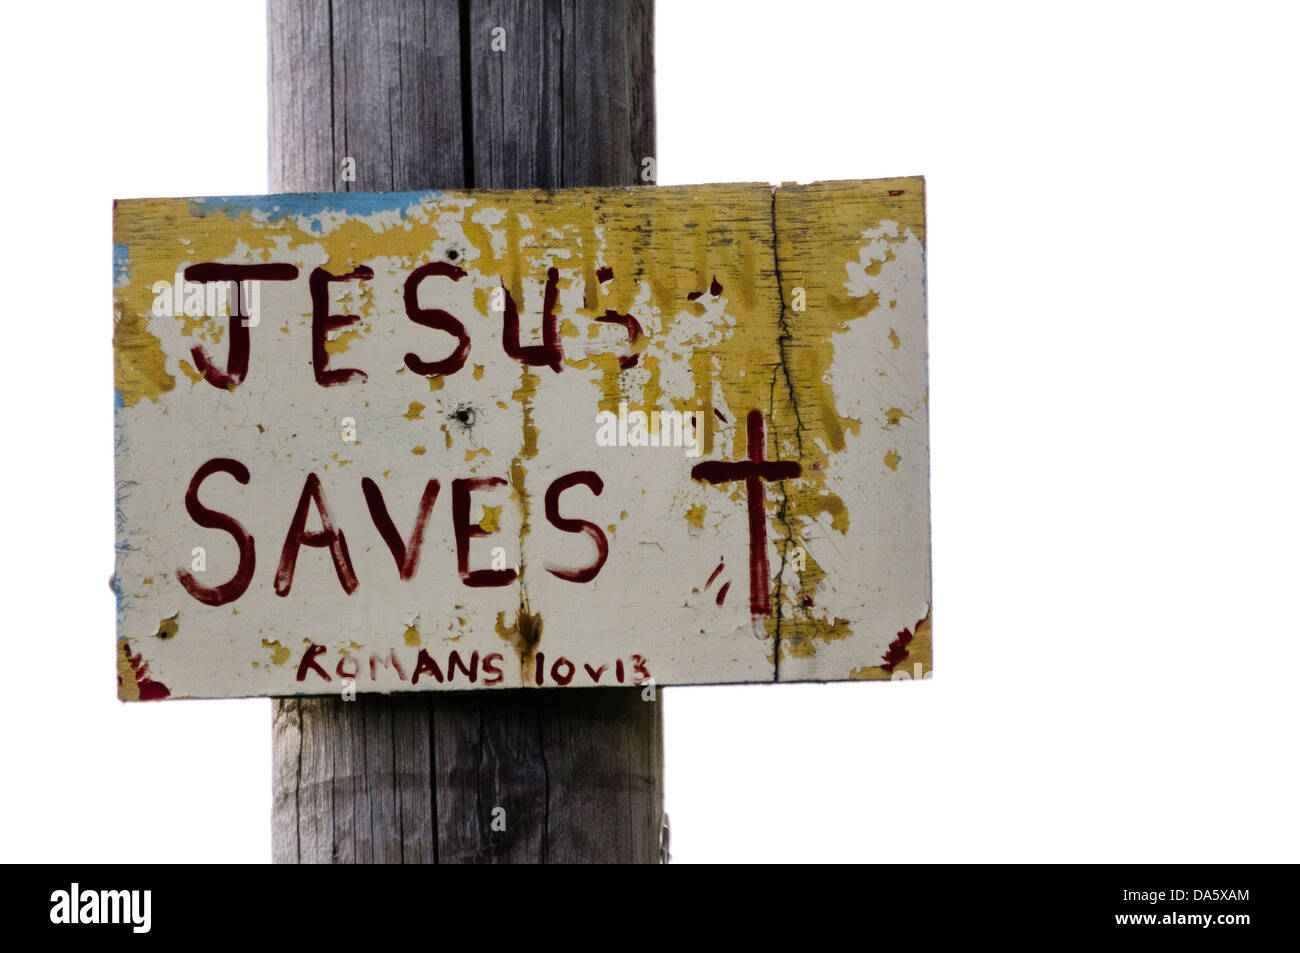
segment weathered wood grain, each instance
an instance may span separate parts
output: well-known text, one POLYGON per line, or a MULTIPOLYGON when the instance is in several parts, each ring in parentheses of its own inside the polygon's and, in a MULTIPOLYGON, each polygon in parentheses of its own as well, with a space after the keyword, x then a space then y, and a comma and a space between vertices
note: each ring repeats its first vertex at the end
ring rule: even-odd
POLYGON ((528 4, 511 0, 486 0, 470 3, 466 38, 473 95, 467 120, 473 130, 471 181, 475 188, 563 187, 564 117, 562 84, 546 78, 561 76, 564 41, 563 0, 540 0, 528 4), (494 29, 506 31, 496 36, 497 45, 505 43, 505 51, 493 50, 494 29))
POLYGON ((636 0, 611 0, 598 4, 569 0, 563 5, 562 90, 562 185, 572 186, 645 184, 641 176, 643 159, 655 156, 653 4, 636 0))
MULTIPOLYGON (((595 6, 560 18, 559 36, 550 13, 561 4, 497 3, 486 14, 471 0, 464 11, 455 2, 365 4, 269 0, 270 183, 273 190, 338 190, 339 161, 350 154, 357 162, 357 189, 457 188, 482 169, 482 185, 632 184, 641 154, 654 154, 651 0, 595 6), (490 37, 460 32, 490 19, 507 28, 507 52, 489 65, 490 37), (471 117, 463 115, 461 54, 466 48, 490 87, 470 86, 471 117), (623 40, 610 50, 590 42, 563 47, 564 28, 580 21, 584 37, 623 40), (588 85, 609 80, 606 93, 588 85), (600 110, 582 107, 606 97, 600 110)), ((274 771, 273 858, 278 862, 568 861, 653 862, 659 859, 663 791, 662 702, 644 702, 638 689, 542 695, 514 691, 456 696, 281 699, 274 701, 274 771), (504 807, 506 830, 492 831, 492 807, 504 807)))
POLYGON ((470 4, 469 47, 474 96, 472 114, 473 144, 472 185, 477 188, 551 188, 640 184, 643 159, 654 156, 653 4, 636 0, 610 0, 597 4, 573 0, 484 0, 470 4), (492 50, 493 29, 505 27, 505 52, 492 50))

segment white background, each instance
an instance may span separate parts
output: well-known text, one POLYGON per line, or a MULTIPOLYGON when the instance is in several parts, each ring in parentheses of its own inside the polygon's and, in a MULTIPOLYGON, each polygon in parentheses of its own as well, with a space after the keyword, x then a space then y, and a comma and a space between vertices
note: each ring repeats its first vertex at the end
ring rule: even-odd
MULTIPOLYGON (((922 174, 927 176, 936 677, 924 683, 674 689, 666 692, 668 794, 674 860, 1297 861, 1297 492, 1298 198, 1296 13, 1284 4, 1089 4, 735 3, 659 0, 657 67, 660 182, 789 181, 922 174)), ((241 4, 10 4, 0 46, 3 98, 3 336, 0 341, 4 689, 0 693, 0 860, 268 860, 270 846, 270 703, 265 700, 120 706, 113 677, 110 202, 113 197, 257 193, 266 190, 264 6, 241 4)))

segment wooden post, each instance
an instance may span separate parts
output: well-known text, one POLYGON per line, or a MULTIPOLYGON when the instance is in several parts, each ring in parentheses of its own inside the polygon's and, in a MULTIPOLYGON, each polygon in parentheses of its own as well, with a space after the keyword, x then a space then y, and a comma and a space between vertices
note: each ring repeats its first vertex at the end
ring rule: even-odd
MULTIPOLYGON (((270 0, 268 5, 270 186, 272 191, 378 191, 432 188, 501 188, 639 184, 643 159, 654 156, 652 0, 585 3, 578 0, 380 0, 270 0), (355 160, 356 182, 340 182, 342 162, 355 160)), ((663 813, 662 692, 645 702, 641 689, 479 691, 464 693, 274 699, 273 854, 275 862, 659 862, 663 813), (504 808, 505 830, 493 830, 494 808, 504 808)))

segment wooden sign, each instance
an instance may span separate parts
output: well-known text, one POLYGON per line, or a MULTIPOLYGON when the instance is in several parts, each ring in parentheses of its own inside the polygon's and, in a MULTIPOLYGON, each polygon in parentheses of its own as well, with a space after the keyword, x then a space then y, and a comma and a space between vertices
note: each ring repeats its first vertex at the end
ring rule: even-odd
POLYGON ((114 208, 117 672, 121 699, 141 699, 537 687, 567 687, 921 677, 930 670, 930 576, 923 180, 908 178, 771 187, 763 184, 566 191, 365 193, 117 201, 114 208))

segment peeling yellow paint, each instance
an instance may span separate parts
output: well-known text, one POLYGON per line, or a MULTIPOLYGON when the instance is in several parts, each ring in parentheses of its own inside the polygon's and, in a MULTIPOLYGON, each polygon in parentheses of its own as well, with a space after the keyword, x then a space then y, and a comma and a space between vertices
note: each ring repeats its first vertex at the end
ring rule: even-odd
POLYGON ((878 276, 886 262, 891 262, 897 260, 892 248, 887 248, 884 259, 871 259, 869 264, 864 269, 867 274, 873 276, 878 276))
POLYGON ((494 506, 482 505, 483 516, 479 521, 480 526, 486 533, 494 533, 499 531, 500 527, 500 518, 504 507, 501 505, 494 506))
MULTIPOLYGON (((866 183, 821 183, 776 191, 773 201, 776 212, 776 252, 781 265, 781 301, 790 302, 794 286, 803 287, 810 307, 798 315, 798 334, 787 337, 782 361, 767 382, 773 401, 767 414, 768 458, 800 459, 804 475, 768 492, 769 514, 777 519, 779 565, 773 567, 775 575, 790 564, 797 547, 803 549, 805 566, 794 585, 778 580, 772 597, 788 610, 765 621, 769 636, 779 636, 783 654, 791 645, 804 652, 813 651, 818 643, 834 640, 841 630, 818 610, 815 597, 826 576, 802 535, 821 512, 830 516, 834 530, 847 533, 850 515, 843 501, 825 486, 830 455, 845 448, 845 433, 858 433, 861 421, 839 415, 829 384, 834 335, 848 328, 850 321, 872 313, 881 304, 878 291, 852 296, 845 283, 851 274, 834 263, 861 262, 865 228, 878 230, 886 243, 895 244, 914 238, 924 244, 923 180, 897 179, 866 183)), ((761 375, 754 374, 739 387, 722 384, 730 408, 769 407, 763 399, 761 375)), ((864 270, 877 275, 897 256, 891 250, 870 257, 864 270)), ((744 455, 744 427, 735 427, 732 452, 735 458, 744 455)), ((760 336, 782 331, 783 313, 775 328, 753 331, 760 336)), ((723 366, 759 366, 730 356, 723 366)))
POLYGON ((285 664, 289 659, 291 654, 289 649, 281 644, 278 640, 270 640, 263 638, 261 642, 262 647, 272 650, 270 661, 274 665, 279 666, 285 664))
POLYGON ((421 638, 418 628, 414 625, 408 625, 404 632, 404 640, 407 646, 414 647, 421 645, 421 638))
POLYGON ((427 452, 427 448, 423 445, 416 445, 411 450, 412 454, 419 456, 423 455, 427 452))
MULTIPOLYGON (((907 655, 899 662, 894 665, 892 672, 884 669, 883 664, 859 667, 850 671, 849 678, 855 680, 891 679, 897 673, 913 678, 924 676, 932 671, 932 657, 931 608, 927 607, 926 615, 915 624, 912 638, 907 645, 907 655)), ((912 630, 912 624, 907 624, 907 629, 912 630)))
POLYGON ((885 465, 894 471, 896 471, 901 458, 896 451, 892 450, 885 455, 884 460, 885 465))
POLYGON ((349 328, 338 332, 337 337, 326 339, 324 345, 326 352, 331 356, 338 356, 343 354, 353 342, 361 336, 361 330, 357 328, 349 328))
POLYGON ((422 412, 425 408, 424 404, 412 401, 409 405, 408 411, 405 415, 405 419, 412 420, 418 420, 422 419, 422 412))
POLYGON ((885 413, 885 428, 900 426, 902 418, 911 419, 910 415, 906 414, 900 409, 896 407, 891 407, 885 413))
POLYGON ((838 495, 826 493, 822 498, 820 504, 821 509, 831 515, 832 521, 832 528, 843 534, 847 534, 850 523, 850 519, 846 505, 838 495))
MULTIPOLYGON (((175 380, 167 371, 161 341, 147 331, 149 304, 141 304, 139 311, 130 310, 123 299, 130 300, 131 296, 118 288, 119 299, 115 307, 114 332, 115 388, 123 405, 129 408, 144 399, 154 400, 162 394, 174 388, 175 380)), ((138 689, 134 697, 138 698, 138 689)))
MULTIPOLYGON (((897 350, 901 347, 901 341, 895 330, 891 328, 889 334, 889 338, 892 345, 892 349, 897 350)), ((896 303, 895 301, 891 301, 889 306, 894 307, 896 303)))
POLYGON ((533 418, 532 405, 540 378, 525 367, 521 372, 519 386, 513 393, 513 399, 521 406, 523 413, 523 441, 520 455, 522 459, 536 458, 538 451, 538 429, 533 418))
POLYGON ((135 701, 139 699, 140 692, 135 669, 131 662, 129 641, 122 640, 117 643, 117 672, 119 680, 118 691, 118 698, 122 701, 135 701))
POLYGON ((495 627, 498 636, 512 645, 518 657, 524 684, 535 684, 535 676, 532 663, 540 642, 542 630, 542 621, 540 617, 529 612, 522 605, 516 616, 516 623, 512 626, 505 624, 505 611, 498 611, 495 627))
POLYGON ((805 634, 799 634, 782 640, 781 645, 784 655, 794 658, 808 658, 816 654, 814 638, 824 642, 840 640, 847 638, 854 633, 849 620, 837 617, 830 624, 820 627, 816 631, 805 634))

